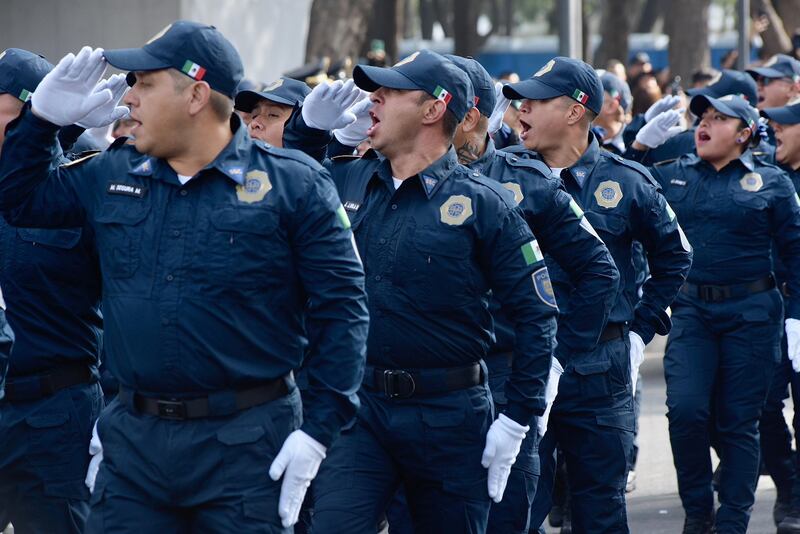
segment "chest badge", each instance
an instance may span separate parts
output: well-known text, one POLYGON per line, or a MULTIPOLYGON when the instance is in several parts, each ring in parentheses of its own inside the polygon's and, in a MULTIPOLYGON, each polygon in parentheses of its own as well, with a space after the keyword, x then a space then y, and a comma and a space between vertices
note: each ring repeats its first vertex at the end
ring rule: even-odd
POLYGON ((755 172, 751 172, 744 175, 739 181, 740 185, 744 191, 752 192, 756 192, 760 190, 763 186, 763 180, 760 174, 755 172))
POLYGON ((440 206, 440 219, 442 223, 453 226, 457 226, 463 224, 467 218, 471 216, 473 212, 471 199, 462 195, 452 195, 440 206))
POLYGON ((258 170, 254 170, 247 173, 243 184, 236 187, 236 191, 237 197, 240 201, 248 203, 254 203, 263 200, 266 194, 271 190, 272 186, 270 181, 266 172, 258 170))
POLYGON ((594 193, 594 196, 598 205, 605 208, 609 209, 617 207, 623 196, 619 182, 608 180, 600 183, 594 193))
POLYGON ((515 202, 517 205, 522 201, 524 197, 521 190, 521 186, 519 184, 512 182, 506 182, 501 184, 502 186, 513 193, 515 202))

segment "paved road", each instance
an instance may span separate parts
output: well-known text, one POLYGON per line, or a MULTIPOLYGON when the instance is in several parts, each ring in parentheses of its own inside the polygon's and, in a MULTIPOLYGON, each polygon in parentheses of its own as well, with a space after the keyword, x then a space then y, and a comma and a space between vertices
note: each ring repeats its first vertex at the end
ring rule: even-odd
MULTIPOLYGON (((643 402, 640 420, 640 449, 637 470, 637 489, 628 495, 628 512, 630 531, 635 534, 675 534, 681 531, 684 515, 677 492, 677 484, 669 441, 665 402, 665 387, 662 362, 663 352, 663 339, 656 339, 650 346, 642 367, 643 381, 643 402)), ((748 532, 754 534, 774 534, 776 530, 772 521, 771 511, 775 496, 775 489, 769 477, 760 477, 756 500, 748 532)), ((787 408, 785 415, 791 421, 791 411, 787 408)), ((550 527, 548 534, 559 531, 550 527)))

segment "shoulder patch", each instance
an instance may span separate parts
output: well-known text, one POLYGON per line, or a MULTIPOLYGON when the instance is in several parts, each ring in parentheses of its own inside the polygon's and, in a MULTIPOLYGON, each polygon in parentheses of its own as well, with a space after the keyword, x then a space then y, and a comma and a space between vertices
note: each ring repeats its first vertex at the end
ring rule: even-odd
POLYGON ((61 167, 69 167, 76 166, 96 156, 102 152, 99 151, 93 151, 86 153, 82 153, 77 159, 64 163, 61 167))
POLYGON ((552 284, 546 267, 542 267, 532 274, 532 278, 537 296, 545 304, 553 308, 557 308, 557 304, 552 284))

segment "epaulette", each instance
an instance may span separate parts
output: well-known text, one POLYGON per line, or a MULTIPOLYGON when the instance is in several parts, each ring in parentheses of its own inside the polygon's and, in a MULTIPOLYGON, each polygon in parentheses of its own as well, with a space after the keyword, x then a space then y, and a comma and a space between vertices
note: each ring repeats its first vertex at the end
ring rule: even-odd
POLYGON ((658 189, 662 186, 653 177, 647 168, 639 163, 622 157, 616 154, 606 151, 603 155, 633 170, 645 177, 649 183, 658 189))
POLYGON ((356 154, 344 154, 340 155, 334 156, 330 158, 332 161, 348 161, 361 159, 361 156, 356 154))
POLYGON ((654 166, 661 166, 675 162, 679 158, 673 158, 669 159, 657 162, 652 165, 654 166))
POLYGON ((520 157, 516 154, 502 151, 497 152, 503 152, 503 155, 508 164, 515 167, 522 167, 536 170, 545 176, 549 177, 552 173, 551 169, 543 162, 532 157, 520 157))
POLYGON ((517 205, 512 194, 511 201, 508 200, 510 191, 504 187, 503 187, 501 183, 493 179, 489 178, 477 171, 471 170, 465 167, 467 171, 467 177, 469 180, 486 187, 494 192, 508 208, 513 208, 517 205))
POLYGON ((254 145, 263 151, 271 155, 299 162, 317 170, 321 169, 323 167, 318 162, 300 150, 280 148, 271 145, 259 140, 255 140, 254 145))
POLYGON ((61 167, 70 167, 75 166, 84 162, 96 156, 102 152, 98 150, 91 150, 93 151, 88 151, 78 154, 76 158, 61 165, 61 167))

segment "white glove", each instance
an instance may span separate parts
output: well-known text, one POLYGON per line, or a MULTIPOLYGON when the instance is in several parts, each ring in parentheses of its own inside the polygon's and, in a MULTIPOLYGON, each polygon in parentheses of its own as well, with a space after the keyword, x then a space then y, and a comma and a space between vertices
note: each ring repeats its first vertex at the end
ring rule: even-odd
POLYGON ((105 104, 93 110, 76 124, 81 127, 87 129, 104 127, 127 115, 129 111, 128 107, 118 105, 128 88, 126 77, 121 74, 115 74, 106 80, 102 80, 94 87, 93 94, 109 89, 112 94, 112 99, 105 104))
POLYGON ((790 318, 785 320, 785 328, 787 340, 788 352, 788 356, 792 364, 792 367, 795 372, 800 372, 800 320, 790 318))
POLYGON ((299 513, 307 490, 318 471, 320 464, 326 456, 326 447, 301 430, 294 430, 286 439, 281 449, 269 469, 269 475, 275 482, 283 476, 278 509, 284 527, 289 528, 298 521, 299 513))
POLYGON ((333 133, 337 140, 344 145, 354 147, 358 145, 367 138, 367 130, 372 126, 372 121, 369 112, 373 105, 368 93, 362 92, 361 98, 346 111, 356 117, 356 120, 343 128, 334 130, 333 133))
POLYGON ((484 468, 488 468, 488 494, 497 504, 501 501, 504 493, 511 468, 515 461, 523 441, 530 426, 523 426, 501 413, 491 426, 486 435, 486 443, 481 462, 484 468))
POLYGON ((354 83, 352 79, 348 79, 345 83, 340 80, 332 82, 324 82, 314 88, 310 94, 305 97, 301 113, 304 121, 309 127, 324 130, 335 130, 343 128, 356 120, 356 116, 348 109, 361 97, 361 90, 354 83))
POLYGON ((112 91, 106 88, 94 93, 95 87, 105 72, 107 65, 101 48, 93 50, 89 47, 83 47, 76 57, 71 53, 62 58, 55 68, 44 77, 32 95, 32 109, 35 115, 58 126, 74 125, 96 109, 105 106, 113 98, 112 91))
POLYGON ((668 95, 663 97, 649 107, 644 116, 645 122, 649 122, 658 115, 664 112, 672 109, 681 102, 681 98, 676 95, 668 95))
POLYGON ((488 122, 488 133, 490 136, 500 130, 503 124, 504 115, 510 104, 511 100, 504 96, 502 91, 503 87, 503 83, 497 82, 495 85, 495 105, 488 122))
POLYGON ((636 135, 636 141, 646 147, 653 148, 660 146, 683 130, 682 126, 675 126, 679 123, 683 110, 668 110, 658 115, 642 127, 636 135))
POLYGON ((638 379, 639 368, 644 358, 645 345, 641 337, 634 331, 629 332, 630 347, 630 364, 632 391, 632 395, 635 395, 637 379, 638 379))
POLYGON ((95 422, 92 432, 92 437, 90 442, 89 451, 91 458, 85 479, 85 484, 89 490, 93 493, 97 474, 99 470, 100 465, 103 460, 103 448, 97 430, 97 422, 95 422))
POLYGON ((546 406, 544 414, 538 418, 537 426, 537 430, 540 436, 544 436, 546 432, 550 413, 552 406, 557 395, 559 382, 564 370, 557 358, 554 355, 551 359, 551 365, 545 391, 545 396, 546 406))

